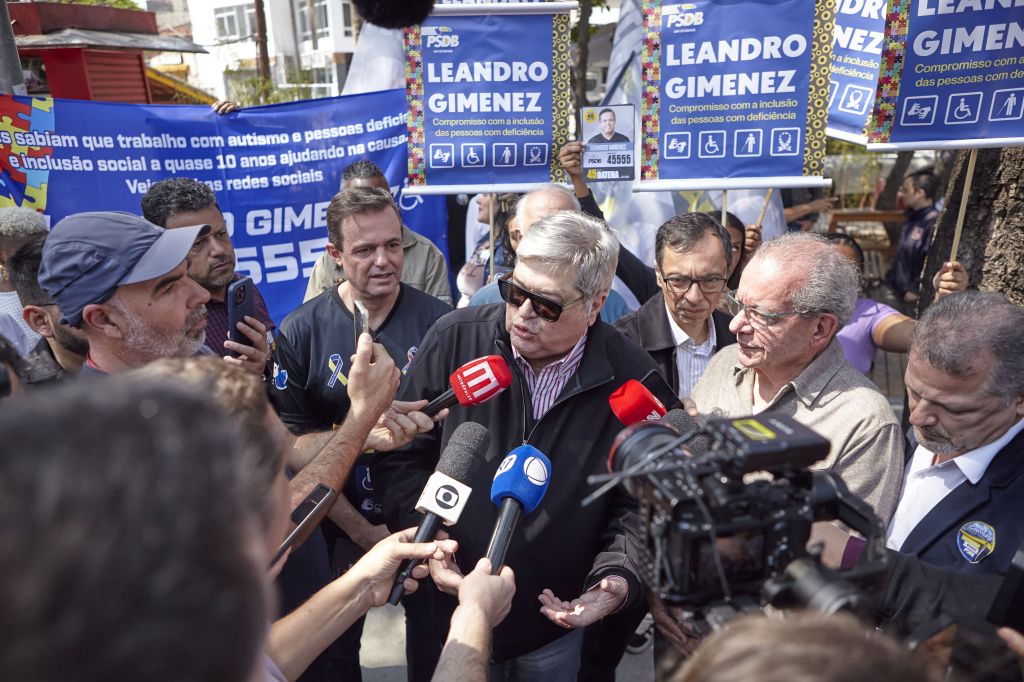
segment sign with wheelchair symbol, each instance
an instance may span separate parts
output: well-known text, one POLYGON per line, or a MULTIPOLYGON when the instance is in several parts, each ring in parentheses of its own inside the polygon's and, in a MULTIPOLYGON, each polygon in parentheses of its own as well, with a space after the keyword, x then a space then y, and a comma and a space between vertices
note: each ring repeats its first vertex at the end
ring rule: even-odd
POLYGON ((958 93, 950 95, 947 103, 945 119, 945 123, 950 125, 969 124, 978 122, 983 94, 979 92, 969 92, 967 93, 958 93))
POLYGON ((482 143, 463 143, 461 146, 461 167, 482 167, 486 164, 485 151, 485 145, 482 143))
POLYGON ((722 130, 704 131, 699 133, 698 140, 698 156, 701 158, 718 158, 725 157, 726 151, 726 132, 722 130))

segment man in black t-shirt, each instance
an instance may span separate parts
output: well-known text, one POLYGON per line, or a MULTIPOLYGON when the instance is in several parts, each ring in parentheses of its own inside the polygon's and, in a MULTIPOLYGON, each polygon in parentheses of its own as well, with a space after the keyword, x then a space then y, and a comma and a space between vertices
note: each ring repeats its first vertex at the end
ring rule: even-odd
MULTIPOLYGON (((354 187, 338 193, 327 208, 328 252, 349 279, 301 305, 281 322, 276 342, 275 384, 281 418, 294 433, 328 430, 341 423, 348 412, 347 375, 355 349, 353 308, 355 299, 361 301, 368 311, 370 332, 400 367, 408 366, 422 337, 437 319, 452 309, 447 304, 400 282, 403 260, 401 217, 390 193, 386 189, 354 187)), ((341 529, 325 528, 332 551, 332 565, 336 573, 344 572, 367 549, 390 534, 383 521, 364 455, 355 463, 343 495, 336 501, 331 517, 341 529)), ((361 621, 345 634, 333 649, 344 669, 343 679, 359 679, 358 643, 362 628, 361 621)), ((430 669, 424 673, 429 677, 434 663, 424 662, 430 669)), ((414 655, 409 668, 418 667, 414 655)))
POLYGON ((609 108, 604 108, 599 113, 598 120, 600 132, 589 140, 588 144, 614 143, 623 142, 631 142, 628 137, 615 131, 616 119, 615 112, 609 108))

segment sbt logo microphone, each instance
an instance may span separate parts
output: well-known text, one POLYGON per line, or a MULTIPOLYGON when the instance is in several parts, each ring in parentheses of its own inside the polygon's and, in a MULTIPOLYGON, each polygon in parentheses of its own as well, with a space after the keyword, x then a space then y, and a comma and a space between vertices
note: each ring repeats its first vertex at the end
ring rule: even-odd
POLYGON ((426 38, 426 47, 431 48, 453 48, 459 46, 459 35, 452 32, 452 28, 445 26, 439 26, 435 27, 422 27, 420 34, 426 38))

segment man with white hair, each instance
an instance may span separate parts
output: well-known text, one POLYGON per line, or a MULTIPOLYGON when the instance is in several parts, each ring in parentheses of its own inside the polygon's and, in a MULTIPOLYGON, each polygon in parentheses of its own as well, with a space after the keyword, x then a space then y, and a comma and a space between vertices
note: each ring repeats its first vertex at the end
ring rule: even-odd
POLYGON ((813 468, 837 473, 853 493, 869 504, 884 523, 888 522, 898 497, 902 472, 903 440, 898 421, 884 396, 864 375, 846 363, 835 333, 851 318, 857 297, 858 277, 856 266, 825 239, 811 233, 792 233, 763 244, 744 270, 736 293, 727 295, 734 317, 729 327, 738 340, 715 355, 691 395, 701 413, 717 416, 744 416, 770 410, 784 412, 831 441, 830 454, 813 468))
MULTIPOLYGON (((530 443, 551 459, 550 485, 537 511, 522 519, 509 547, 505 562, 516 571, 518 586, 509 615, 494 633, 492 679, 576 681, 583 627, 641 599, 640 569, 637 560, 635 505, 620 488, 582 509, 578 503, 596 488, 587 483, 587 475, 607 472, 607 452, 622 426, 608 406, 609 395, 628 379, 641 379, 655 364, 641 348, 597 318, 613 280, 619 244, 603 222, 576 212, 559 212, 533 225, 518 246, 516 267, 498 282, 504 303, 459 309, 439 320, 424 338, 398 398, 440 395, 449 386, 449 377, 461 364, 483 355, 500 354, 514 374, 513 386, 481 405, 452 407, 441 431, 427 434, 406 451, 379 454, 371 465, 389 528, 403 528, 419 522, 414 506, 445 445, 460 424, 471 420, 487 426, 491 436, 488 452, 478 454, 489 463, 467 484, 474 490, 458 523, 447 530, 459 544, 459 566, 472 567, 485 552, 498 511, 486 495, 496 468, 511 448, 530 443)), ((431 575, 439 588, 454 594, 463 578, 455 564, 432 562, 431 575)), ((445 630, 447 615, 435 614, 435 627, 445 630)))

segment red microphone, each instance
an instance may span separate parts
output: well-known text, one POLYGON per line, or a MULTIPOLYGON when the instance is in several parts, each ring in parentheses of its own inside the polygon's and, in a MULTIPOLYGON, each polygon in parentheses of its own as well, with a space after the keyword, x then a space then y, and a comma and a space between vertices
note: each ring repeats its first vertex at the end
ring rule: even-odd
POLYGON ((611 409, 616 416, 626 427, 642 421, 656 421, 666 414, 666 409, 663 403, 648 389, 639 381, 631 379, 614 391, 609 398, 609 404, 611 409))
POLYGON ((421 411, 428 416, 433 416, 444 409, 458 403, 464 406, 470 406, 480 404, 489 400, 505 390, 512 383, 512 374, 508 365, 504 358, 498 355, 490 355, 467 362, 450 375, 450 389, 427 404, 421 411))

